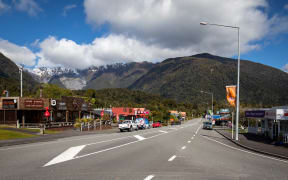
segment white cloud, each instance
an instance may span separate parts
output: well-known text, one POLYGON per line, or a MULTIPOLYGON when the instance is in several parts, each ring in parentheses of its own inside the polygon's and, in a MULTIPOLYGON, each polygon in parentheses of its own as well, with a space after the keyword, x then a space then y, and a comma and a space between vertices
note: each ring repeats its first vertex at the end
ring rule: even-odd
POLYGON ((166 49, 179 50, 187 49, 193 52, 210 52, 218 55, 229 56, 237 54, 237 31, 233 29, 210 26, 200 26, 198 22, 204 21, 241 27, 241 49, 242 53, 258 48, 259 44, 251 43, 264 37, 269 31, 269 25, 267 15, 260 8, 264 9, 268 6, 265 0, 218 0, 217 3, 213 0, 203 0, 199 1, 183 0, 171 1, 173 0, 149 0, 145 1, 139 0, 128 0, 119 2, 118 0, 100 0, 96 1, 92 0, 85 0, 84 5, 88 23, 98 27, 107 22, 112 33, 125 35, 128 38, 134 38, 148 45, 156 45, 161 48, 166 49))
POLYGON ((16 9, 20 11, 26 12, 31 16, 36 16, 39 12, 43 11, 42 10, 37 3, 33 0, 13 0, 14 4, 16 9))
POLYGON ((122 35, 110 35, 106 37, 96 38, 92 43, 88 44, 78 44, 71 40, 63 39, 58 40, 54 37, 50 37, 46 39, 42 42, 40 44, 41 51, 37 55, 40 57, 38 66, 61 66, 73 68, 78 68, 82 69, 94 65, 104 65, 113 63, 118 62, 124 62, 141 61, 149 59, 151 61, 171 57, 184 55, 188 55, 190 51, 184 49, 182 50, 175 50, 160 48, 155 45, 147 45, 140 41, 131 38, 127 38, 122 35))
POLYGON ((4 12, 10 9, 10 6, 6 4, 1 0, 0 1, 0 15, 4 12))
POLYGON ((283 70, 288 73, 288 63, 282 67, 283 70))
POLYGON ((22 64, 22 63, 29 66, 33 66, 35 63, 36 55, 30 50, 27 47, 23 46, 19 46, 10 42, 6 40, 0 39, 0 52, 1 52, 7 57, 13 61, 18 64, 22 64))
POLYGON ((285 6, 284 4, 284 9, 288 10, 288 4, 286 4, 285 6))
POLYGON ((77 5, 75 4, 71 4, 66 6, 63 8, 63 10, 62 15, 65 16, 67 16, 67 12, 72 9, 77 7, 77 5))

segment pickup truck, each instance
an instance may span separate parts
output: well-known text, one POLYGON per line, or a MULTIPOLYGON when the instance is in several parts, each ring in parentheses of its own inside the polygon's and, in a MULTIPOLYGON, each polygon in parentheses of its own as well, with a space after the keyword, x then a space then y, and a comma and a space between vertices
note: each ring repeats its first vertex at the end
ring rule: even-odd
POLYGON ((124 120, 123 122, 118 125, 118 126, 120 130, 120 132, 122 132, 126 130, 130 132, 134 130, 138 130, 138 127, 136 123, 135 123, 131 120, 124 120))

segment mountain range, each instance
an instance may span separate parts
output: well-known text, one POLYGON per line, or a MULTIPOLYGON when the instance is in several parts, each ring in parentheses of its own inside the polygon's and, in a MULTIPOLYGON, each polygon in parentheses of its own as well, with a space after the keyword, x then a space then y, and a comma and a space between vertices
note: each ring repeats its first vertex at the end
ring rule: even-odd
MULTIPOLYGON (((226 95, 225 86, 230 85, 236 85, 237 75, 237 60, 213 55, 206 53, 186 57, 170 58, 158 63, 141 62, 121 63, 110 65, 96 67, 96 66, 81 70, 57 67, 58 68, 42 68, 31 70, 29 77, 26 73, 26 79, 31 80, 31 84, 36 84, 35 80, 42 83, 56 84, 62 87, 75 90, 115 88, 127 88, 133 90, 139 90, 150 93, 160 95, 164 97, 186 102, 201 102, 211 104, 211 95, 206 93, 200 93, 203 91, 214 94, 214 101, 225 101, 226 95), (34 78, 33 80, 30 75, 34 78)), ((272 67, 246 60, 241 60, 240 83, 240 98, 241 104, 256 104, 260 106, 283 105, 288 104, 288 73, 272 67)), ((13 77, 16 81, 18 75, 14 73, 10 76, 5 75, 5 69, 0 69, 0 77, 13 77)), ((13 68, 13 72, 17 71, 17 66, 13 63, 13 68)))

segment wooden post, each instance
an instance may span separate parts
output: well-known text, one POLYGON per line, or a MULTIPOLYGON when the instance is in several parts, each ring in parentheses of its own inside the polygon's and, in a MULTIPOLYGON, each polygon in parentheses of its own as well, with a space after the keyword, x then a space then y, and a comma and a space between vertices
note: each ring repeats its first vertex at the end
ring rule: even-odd
POLYGON ((69 111, 66 110, 66 118, 65 116, 66 120, 66 123, 68 123, 68 119, 69 111))
POLYGON ((24 129, 25 125, 25 115, 23 110, 22 112, 22 126, 24 129))
POLYGON ((79 111, 79 119, 81 119, 81 111, 79 111))

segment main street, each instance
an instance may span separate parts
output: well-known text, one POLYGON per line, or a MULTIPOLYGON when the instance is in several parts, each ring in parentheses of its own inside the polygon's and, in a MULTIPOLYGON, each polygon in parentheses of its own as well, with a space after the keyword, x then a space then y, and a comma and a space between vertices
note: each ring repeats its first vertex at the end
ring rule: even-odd
POLYGON ((207 130, 202 130, 202 123, 201 119, 194 119, 180 126, 176 126, 122 133, 87 135, 60 139, 53 141, 14 146, 0 148, 0 179, 77 179, 122 180, 177 179, 270 179, 288 179, 287 169, 288 167, 288 162, 241 149, 225 139, 216 132, 207 130))

